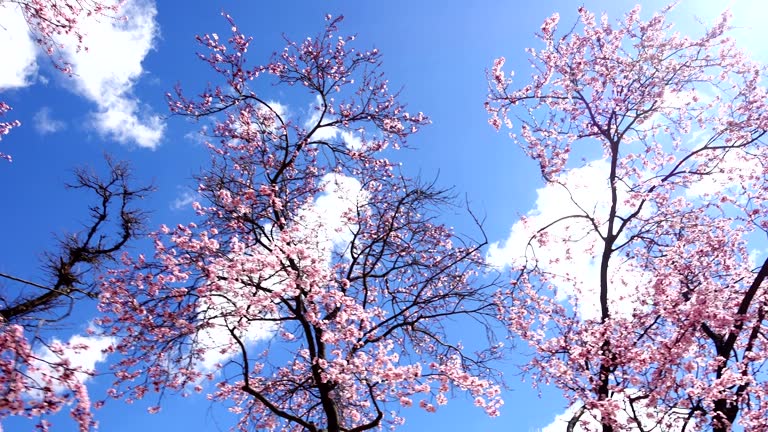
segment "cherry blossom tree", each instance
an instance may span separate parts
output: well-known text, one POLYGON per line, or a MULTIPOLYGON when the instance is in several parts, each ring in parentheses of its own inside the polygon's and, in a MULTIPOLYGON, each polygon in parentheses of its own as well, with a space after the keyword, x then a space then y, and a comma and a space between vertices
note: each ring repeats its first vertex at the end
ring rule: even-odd
POLYGON ((491 363, 500 353, 497 343, 482 343, 498 315, 493 300, 495 282, 486 280, 480 248, 486 243, 458 235, 436 219, 451 197, 435 186, 405 177, 387 157, 429 120, 422 114, 408 113, 382 75, 378 50, 358 51, 352 48, 354 37, 336 36, 341 18, 327 17, 327 26, 319 36, 291 42, 266 65, 247 66, 246 59, 251 39, 241 34, 231 17, 225 16, 233 32, 226 42, 214 33, 197 38, 206 51, 199 56, 220 76, 221 84, 207 88, 198 97, 189 98, 180 90, 168 95, 172 113, 213 123, 205 128, 213 162, 199 177, 200 203, 194 203, 200 220, 154 233, 155 256, 123 257, 125 268, 111 273, 102 284, 100 324, 107 334, 121 339, 114 349, 122 355, 115 372, 118 379, 111 395, 135 401, 150 392, 204 392, 207 380, 216 382, 208 396, 239 415, 238 430, 322 431, 361 431, 402 423, 401 408, 415 406, 433 413, 456 391, 466 391, 490 416, 498 415, 500 389, 491 363), (291 102, 290 108, 271 100, 254 87, 269 78, 291 102), (465 347, 453 332, 459 321, 471 344, 465 347))
MULTIPOLYGON (((88 48, 84 43, 86 36, 82 25, 83 19, 117 19, 119 11, 125 0, 104 2, 93 0, 0 0, 0 7, 19 7, 34 40, 43 50, 51 60, 56 68, 67 74, 72 74, 72 67, 60 52, 65 43, 73 43, 77 51, 88 48)), ((18 127, 21 123, 17 120, 0 122, 0 140, 14 127, 18 127)), ((11 108, 7 103, 0 101, 0 117, 4 116, 11 108)), ((0 158, 10 161, 11 157, 7 154, 0 152, 0 158)))
POLYGON ((134 202, 144 197, 151 189, 144 187, 135 187, 130 184, 130 170, 126 164, 113 162, 108 159, 109 175, 103 178, 87 170, 79 170, 75 172, 76 181, 70 186, 96 195, 97 201, 90 208, 90 221, 81 232, 61 238, 59 252, 47 254, 45 266, 47 281, 33 281, 2 272, 0 278, 5 282, 0 288, 0 420, 10 416, 24 416, 39 420, 38 428, 47 430, 49 423, 45 416, 61 411, 65 406, 75 404, 70 412, 82 432, 90 430, 95 423, 91 411, 91 403, 84 381, 93 374, 92 365, 86 365, 77 357, 84 355, 100 357, 100 352, 113 342, 107 338, 75 336, 67 343, 48 339, 46 329, 65 321, 77 305, 97 296, 99 287, 94 276, 102 267, 115 260, 116 254, 138 235, 144 216, 141 210, 134 208, 134 202))
POLYGON ((490 92, 487 104, 492 127, 512 129, 511 138, 539 165, 546 187, 562 191, 568 213, 531 227, 532 218, 519 222, 530 234, 530 241, 513 260, 515 275, 504 310, 509 328, 531 345, 535 354, 526 368, 540 382, 555 383, 576 405, 575 415, 564 429, 613 431, 696 430, 730 431, 737 424, 749 431, 768 431, 768 381, 763 368, 767 357, 765 312, 768 263, 759 251, 766 231, 766 170, 768 159, 764 137, 768 122, 766 90, 760 83, 766 69, 747 58, 730 38, 727 13, 698 38, 675 34, 667 18, 670 6, 643 22, 638 5, 617 23, 579 7, 579 22, 564 32, 558 30, 559 14, 546 18, 539 34, 541 49, 528 51, 534 73, 523 87, 513 87, 512 75, 503 71, 504 58, 498 58, 489 74, 490 92), (578 190, 580 172, 598 173, 600 186, 588 191, 578 190), (572 153, 603 158, 582 167, 568 159, 572 153), (578 253, 590 257, 590 266, 573 269, 578 253))

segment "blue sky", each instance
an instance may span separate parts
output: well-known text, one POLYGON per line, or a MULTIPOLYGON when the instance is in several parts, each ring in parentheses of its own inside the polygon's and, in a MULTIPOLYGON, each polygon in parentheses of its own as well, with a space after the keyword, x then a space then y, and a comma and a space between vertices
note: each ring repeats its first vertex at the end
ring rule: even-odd
MULTIPOLYGON (((53 246, 53 235, 77 229, 87 216, 84 197, 63 188, 75 166, 101 167, 103 152, 131 162, 138 182, 152 182, 159 190, 143 204, 152 211, 150 227, 189 222, 193 214, 181 204, 195 187, 190 178, 208 159, 195 134, 200 126, 179 118, 168 118, 164 95, 178 82, 191 93, 202 89, 211 77, 206 65, 197 59, 194 35, 213 32, 226 33, 227 24, 220 16, 222 9, 234 17, 243 32, 254 37, 250 57, 252 64, 265 61, 271 52, 283 48, 282 33, 297 40, 321 30, 325 13, 346 15, 341 32, 358 35, 357 47, 376 47, 384 54, 384 69, 393 87, 403 89, 401 96, 412 111, 424 111, 434 123, 411 139, 412 149, 397 154, 407 173, 434 179, 468 199, 474 211, 485 217, 490 241, 504 241, 518 217, 533 207, 540 184, 538 170, 505 135, 490 128, 483 105, 487 87, 485 73, 496 57, 506 56, 508 70, 514 69, 521 84, 529 70, 524 48, 537 45, 533 35, 547 16, 558 10, 563 25, 575 22, 578 2, 549 0, 529 2, 497 1, 455 1, 321 2, 304 0, 292 2, 219 1, 157 2, 150 0, 130 0, 127 11, 129 32, 115 33, 112 22, 96 26, 89 33, 90 56, 74 61, 78 75, 70 78, 54 70, 47 59, 28 48, 7 2, 0 7, 0 58, 9 59, 0 72, 0 99, 14 108, 7 117, 24 123, 0 141, 0 151, 13 156, 13 163, 0 163, 0 225, 3 241, 0 250, 0 271, 39 281, 40 255, 53 246)), ((535 431, 548 425, 567 405, 554 391, 544 389, 541 396, 517 378, 515 365, 525 359, 521 356, 504 365, 511 388, 500 418, 489 419, 462 395, 432 416, 415 408, 404 413, 408 421, 401 430, 535 431)), ((161 413, 150 416, 141 404, 129 406, 113 401, 96 414, 104 431, 227 430, 233 422, 228 414, 199 395, 184 399, 168 394, 163 397, 161 413)), ((733 2, 734 24, 745 27, 736 34, 758 59, 766 61, 766 52, 758 50, 764 34, 754 0, 733 2)), ((674 14, 681 32, 696 31, 695 15, 708 23, 728 2, 685 0, 674 14)), ((53 335, 63 339, 83 331, 95 308, 93 304, 78 305, 77 318, 53 335)), ((585 1, 586 7, 596 12, 607 11, 612 18, 633 7, 634 1, 585 1)), ((94 399, 100 398, 110 377, 99 377, 90 382, 94 399)), ((24 420, 7 420, 5 430, 28 430, 32 425, 24 420)), ((55 431, 75 430, 75 424, 66 418, 57 418, 55 431)), ((282 101, 280 88, 263 87, 268 100, 282 101)), ((663 3, 643 2, 644 17, 663 3)), ((148 404, 156 404, 156 396, 148 396, 148 404)))

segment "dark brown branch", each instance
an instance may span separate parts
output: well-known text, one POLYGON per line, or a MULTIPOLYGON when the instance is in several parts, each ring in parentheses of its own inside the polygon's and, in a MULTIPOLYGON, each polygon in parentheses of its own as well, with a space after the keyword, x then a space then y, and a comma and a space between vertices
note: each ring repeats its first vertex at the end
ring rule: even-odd
POLYGON ((73 189, 84 189, 96 195, 98 199, 97 204, 90 207, 91 221, 81 233, 68 236, 60 242, 61 252, 49 255, 46 267, 53 281, 49 286, 6 274, 0 274, 4 278, 45 290, 42 294, 13 301, 6 300, 4 308, 0 310, 0 317, 7 321, 22 319, 38 319, 37 315, 56 307, 61 298, 70 297, 72 301, 95 296, 94 290, 86 280, 87 276, 105 262, 115 260, 115 254, 124 248, 128 242, 136 237, 143 225, 144 215, 142 211, 131 208, 134 202, 145 197, 152 189, 151 187, 134 187, 129 184, 131 175, 127 164, 113 161, 107 156, 106 161, 109 168, 109 176, 104 178, 82 169, 75 171, 76 183, 67 186, 73 189), (112 218, 116 219, 114 229, 106 225, 112 218))

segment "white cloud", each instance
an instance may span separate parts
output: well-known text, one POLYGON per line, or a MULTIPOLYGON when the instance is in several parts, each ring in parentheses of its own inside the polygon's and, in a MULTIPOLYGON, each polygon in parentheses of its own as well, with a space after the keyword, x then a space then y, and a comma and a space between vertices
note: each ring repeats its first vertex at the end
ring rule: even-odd
POLYGON ((138 113, 140 111, 138 101, 129 99, 123 95, 117 95, 114 100, 103 103, 99 103, 101 110, 93 114, 94 125, 101 134, 115 139, 121 143, 135 143, 141 147, 153 149, 157 147, 163 135, 165 126, 161 118, 156 115, 149 116, 145 118, 140 117, 138 113))
MULTIPOLYGON (((564 412, 556 416, 552 422, 543 428, 539 429, 539 432, 562 432, 566 430, 569 421, 571 420, 578 409, 578 405, 572 405, 564 412)), ((583 428, 578 426, 573 430, 576 432, 583 432, 583 428)))
POLYGON ((127 17, 126 21, 106 18, 82 20, 82 28, 86 35, 85 43, 87 50, 76 51, 76 43, 65 43, 64 56, 73 66, 76 91, 97 104, 98 110, 92 116, 94 125, 101 134, 123 143, 133 143, 141 147, 153 149, 159 145, 165 127, 161 118, 156 115, 144 114, 147 110, 133 94, 133 86, 143 73, 142 62, 154 45, 158 30, 155 18, 157 11, 154 3, 150 0, 129 0, 121 10, 121 14, 127 17))
MULTIPOLYGON (((638 402, 631 406, 627 398, 622 395, 613 395, 615 421, 622 425, 627 425, 620 430, 635 432, 655 430, 681 430, 688 411, 672 409, 667 412, 655 409, 649 409, 638 402), (638 428, 634 421, 640 420, 643 428, 638 428), (636 413, 637 419, 631 419, 632 413, 636 413)), ((564 432, 567 428, 568 422, 572 420, 582 405, 573 404, 562 413, 556 415, 552 422, 539 430, 539 432, 564 432)), ((600 423, 595 416, 588 412, 584 412, 579 417, 578 422, 574 428, 574 432, 598 432, 602 430, 600 423)))
POLYGON ((2 67, 0 67, 0 90, 28 86, 38 70, 35 60, 38 49, 30 35, 19 5, 13 2, 0 2, 0 42, 0 59, 2 59, 2 67))
POLYGON ((196 201, 200 198, 199 194, 188 191, 183 191, 178 197, 174 199, 170 206, 171 210, 179 210, 186 209, 190 208, 191 204, 196 201))
MULTIPOLYGON (((275 101, 267 101, 267 103, 272 109, 284 122, 290 114, 287 106, 279 102, 275 101)), ((265 107, 261 107, 262 112, 268 112, 269 110, 265 107)))
MULTIPOLYGON (((323 126, 316 130, 312 136, 316 140, 332 140, 340 137, 347 147, 353 150, 358 150, 362 148, 363 144, 362 138, 357 135, 352 131, 343 129, 335 126, 323 126)), ((312 113, 304 124, 305 128, 312 128, 320 121, 321 111, 316 108, 322 104, 321 98, 317 95, 315 103, 309 107, 312 113)), ((333 121, 330 115, 327 113, 323 119, 323 124, 333 121)))
MULTIPOLYGON (((738 45, 764 62, 768 56, 768 50, 763 42, 768 34, 763 20, 768 10, 768 3, 751 0, 733 0, 726 2, 689 1, 680 6, 680 11, 693 16, 710 25, 724 10, 729 9, 733 15, 731 24, 735 28, 731 34, 738 45)), ((690 21, 691 28, 701 32, 701 23, 690 21)))
MULTIPOLYGON (((35 352, 36 360, 31 364, 34 368, 28 375, 33 382, 44 383, 47 378, 53 379, 53 390, 58 393, 66 389, 56 380, 60 373, 54 365, 65 359, 69 362, 69 367, 81 371, 75 373, 76 378, 83 384, 91 378, 90 372, 94 371, 96 364, 105 362, 107 357, 104 351, 116 342, 115 337, 73 335, 65 345, 55 338, 49 346, 35 352), (54 350, 59 352, 55 354, 54 350)), ((39 396, 39 393, 33 393, 32 397, 39 396)))
MULTIPOLYGON (((331 255, 334 250, 345 250, 352 237, 349 212, 364 204, 367 198, 367 194, 357 179, 337 174, 326 174, 321 181, 325 190, 311 203, 300 210, 296 222, 295 240, 301 240, 307 249, 317 254, 315 265, 325 265, 330 269, 331 255)), ((247 289, 238 289, 243 286, 238 282, 233 282, 234 286, 227 287, 225 296, 222 291, 210 296, 198 303, 198 311, 201 315, 201 320, 208 322, 210 326, 198 332, 195 348, 203 351, 200 369, 205 372, 215 371, 219 365, 234 357, 238 351, 230 334, 230 329, 235 329, 245 344, 250 346, 273 337, 278 330, 278 325, 262 320, 255 320, 243 325, 243 308, 252 301, 252 295, 247 289)), ((246 252, 240 256, 232 256, 225 265, 237 269, 236 273, 246 273, 258 279, 261 268, 255 268, 254 262, 261 262, 246 252)), ((261 282, 264 287, 268 286, 275 291, 280 291, 282 274, 271 274, 261 282)), ((267 311, 251 312, 266 315, 272 313, 267 311)))
POLYGON ((664 89, 664 92, 662 98, 662 106, 666 108, 673 108, 678 109, 683 107, 687 104, 693 103, 698 98, 698 94, 695 90, 676 92, 674 92, 668 89, 664 89))
POLYGON ((343 131, 343 130, 338 133, 342 139, 348 147, 353 150, 358 150, 362 148, 363 142, 361 138, 354 133, 350 131, 343 131))
MULTIPOLYGON (((285 122, 289 114, 287 106, 276 101, 265 101, 268 106, 262 105, 257 105, 256 110, 256 114, 253 118, 249 118, 244 122, 242 116, 236 125, 238 132, 245 133, 249 131, 255 134, 260 134, 264 131, 275 132, 280 125, 276 115, 285 122)), ((196 137, 191 136, 188 138, 199 141, 200 135, 196 137)), ((201 133, 205 134, 205 128, 201 133)))
POLYGON ((51 117, 51 110, 47 107, 43 107, 34 115, 33 119, 36 130, 39 134, 44 135, 55 133, 60 131, 66 128, 66 125, 63 121, 55 119, 51 117))
POLYGON ((345 249, 351 240, 354 227, 350 222, 350 213, 364 205, 368 198, 360 183, 357 179, 339 174, 326 174, 321 181, 324 186, 324 192, 316 198, 314 204, 301 210, 298 220, 306 233, 307 241, 315 245, 319 257, 330 265, 332 250, 340 248, 345 249))
MULTIPOLYGON (((247 293, 243 293, 243 298, 234 297, 226 299, 222 296, 211 296, 208 304, 201 303, 198 307, 198 312, 201 312, 201 320, 207 322, 210 326, 197 333, 196 348, 204 351, 202 361, 199 367, 204 372, 211 372, 217 370, 218 365, 223 363, 235 356, 236 352, 232 349, 234 341, 230 333, 230 328, 239 328, 238 323, 241 319, 238 313, 239 303, 248 304, 247 293)), ((248 346, 256 344, 257 342, 270 339, 276 331, 276 325, 265 321, 253 321, 243 330, 239 332, 241 340, 248 346)))
POLYGON ((206 146, 210 142, 207 134, 208 132, 207 128, 204 124, 200 130, 187 132, 184 136, 184 138, 197 145, 202 146, 206 146))
POLYGON ((757 190, 760 186, 755 182, 762 178, 763 169, 760 161, 739 149, 733 149, 722 156, 718 161, 711 158, 711 153, 705 152, 702 156, 702 162, 708 165, 713 170, 710 174, 702 176, 685 190, 686 197, 690 199, 707 199, 724 193, 733 197, 745 199, 742 192, 741 186, 744 182, 751 185, 750 189, 757 190))
MULTIPOLYGON (((77 50, 78 43, 69 36, 62 36, 59 41, 64 46, 62 50, 63 58, 72 65, 74 74, 73 79, 62 79, 64 86, 74 85, 76 91, 97 105, 98 109, 92 116, 93 125, 100 134, 123 143, 132 143, 141 147, 153 149, 158 146, 163 135, 165 126, 160 116, 146 113, 150 111, 133 95, 133 86, 143 73, 141 63, 152 48, 158 32, 155 16, 157 12, 153 0, 129 0, 119 12, 126 20, 113 19, 106 17, 82 17, 79 27, 86 36, 85 41, 86 50, 77 50)), ((17 4, 3 1, 0 5, 0 40, 4 41, 0 46, 0 58, 4 59, 0 70, 0 90, 30 85, 37 72, 37 60, 45 58, 30 36, 27 25, 17 4)))
MULTIPOLYGON (((595 220, 600 228, 604 229, 602 215, 608 214, 610 192, 607 181, 608 161, 600 160, 569 171, 559 178, 560 183, 567 185, 568 189, 559 184, 551 183, 537 190, 537 198, 534 209, 527 213, 524 219, 514 223, 506 240, 491 244, 486 260, 492 265, 499 268, 520 266, 526 263, 531 266, 535 263, 541 271, 552 275, 552 281, 558 289, 557 296, 562 301, 572 297, 578 300, 581 319, 593 319, 599 317, 599 254, 602 241, 587 218, 569 218, 575 215, 588 215, 595 220), (551 224, 541 241, 531 240, 536 232, 551 224)), ((627 300, 636 297, 638 288, 646 278, 633 262, 621 260, 617 257, 611 261, 609 271, 611 288, 609 295, 611 310, 617 314, 629 314, 636 303, 627 300)))

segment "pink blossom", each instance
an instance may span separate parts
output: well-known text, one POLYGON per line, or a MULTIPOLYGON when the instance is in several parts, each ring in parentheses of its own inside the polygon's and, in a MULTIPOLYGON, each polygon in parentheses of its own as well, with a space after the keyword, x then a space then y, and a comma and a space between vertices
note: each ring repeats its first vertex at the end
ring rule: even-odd
POLYGON ((750 240, 764 231, 767 209, 765 168, 768 158, 761 131, 765 130, 767 90, 759 83, 766 69, 747 58, 728 36, 728 13, 696 39, 670 32, 670 5, 643 22, 638 5, 617 23, 579 7, 580 23, 565 35, 555 35, 559 15, 546 18, 539 34, 541 48, 529 51, 534 72, 527 83, 515 89, 496 66, 489 75, 488 122, 497 130, 501 123, 517 119, 512 138, 538 166, 548 187, 567 191, 566 213, 535 227, 519 222, 531 234, 525 259, 517 262, 509 295, 497 298, 497 313, 506 318, 509 329, 528 343, 535 354, 525 369, 540 383, 554 384, 601 423, 603 431, 655 428, 677 430, 685 420, 687 429, 726 431, 737 425, 749 431, 766 431, 768 385, 759 371, 766 360, 765 310, 768 261, 752 262, 750 240), (602 156, 604 189, 587 190, 571 175, 585 168, 568 158, 574 145, 602 156), (586 257, 590 268, 571 268, 586 257))

